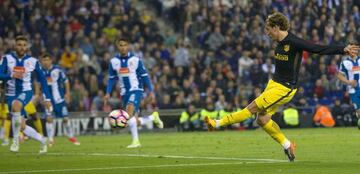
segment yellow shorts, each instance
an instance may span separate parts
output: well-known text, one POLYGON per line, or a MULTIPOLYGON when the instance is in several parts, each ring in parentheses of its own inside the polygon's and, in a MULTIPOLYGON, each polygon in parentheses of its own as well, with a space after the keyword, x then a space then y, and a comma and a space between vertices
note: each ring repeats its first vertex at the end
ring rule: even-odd
POLYGON ((4 119, 8 117, 7 116, 9 112, 7 104, 3 103, 0 103, 0 119, 4 119))
POLYGON ((283 85, 272 80, 269 80, 269 81, 265 89, 260 96, 255 99, 255 102, 260 109, 262 110, 261 114, 273 115, 281 105, 283 105, 287 103, 292 99, 295 94, 297 90, 298 89, 291 89, 284 86, 283 85))
MULTIPOLYGON (((35 114, 37 111, 35 106, 33 102, 31 100, 25 107, 24 109, 26 113, 28 116, 32 114, 35 114)), ((0 118, 6 118, 8 113, 9 113, 8 106, 7 104, 4 104, 2 108, 0 103, 0 118)))
POLYGON ((31 114, 35 114, 37 112, 36 109, 36 108, 33 102, 31 100, 25 107, 24 109, 27 115, 30 116, 31 114))

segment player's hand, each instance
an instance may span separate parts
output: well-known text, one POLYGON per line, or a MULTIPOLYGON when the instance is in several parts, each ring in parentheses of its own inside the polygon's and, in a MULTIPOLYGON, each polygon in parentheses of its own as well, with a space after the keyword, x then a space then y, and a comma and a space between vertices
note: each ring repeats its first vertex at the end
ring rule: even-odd
POLYGON ((68 102, 68 105, 71 101, 71 97, 70 93, 66 93, 64 97, 67 104, 68 102))
POLYGON ((352 44, 347 45, 344 49, 344 52, 349 55, 353 57, 357 55, 360 49, 360 47, 358 45, 352 44))
POLYGON ((357 85, 357 81, 355 80, 350 80, 349 82, 349 86, 350 85, 355 88, 357 85))
POLYGON ((106 94, 104 97, 104 105, 107 105, 110 98, 110 94, 106 94))
POLYGON ((14 71, 12 75, 12 78, 21 79, 23 78, 23 73, 22 72, 18 72, 14 71))

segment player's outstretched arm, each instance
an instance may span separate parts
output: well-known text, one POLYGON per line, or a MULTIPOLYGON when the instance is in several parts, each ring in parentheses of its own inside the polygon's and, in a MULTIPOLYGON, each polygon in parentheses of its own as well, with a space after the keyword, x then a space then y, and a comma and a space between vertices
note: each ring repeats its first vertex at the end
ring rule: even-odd
POLYGON ((315 44, 297 37, 294 37, 292 41, 298 49, 307 51, 309 52, 318 54, 323 55, 328 55, 341 54, 345 54, 345 45, 323 45, 315 44))

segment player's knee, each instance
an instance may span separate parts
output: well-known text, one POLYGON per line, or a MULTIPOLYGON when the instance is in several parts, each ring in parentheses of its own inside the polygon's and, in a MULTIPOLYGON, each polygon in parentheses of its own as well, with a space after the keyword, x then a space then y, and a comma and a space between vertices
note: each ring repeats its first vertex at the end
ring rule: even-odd
POLYGON ((14 100, 12 104, 12 111, 15 112, 20 112, 22 108, 23 104, 19 101, 18 100, 14 100))
POLYGON ((257 123, 261 126, 263 126, 270 121, 270 117, 262 115, 259 115, 257 119, 257 123))

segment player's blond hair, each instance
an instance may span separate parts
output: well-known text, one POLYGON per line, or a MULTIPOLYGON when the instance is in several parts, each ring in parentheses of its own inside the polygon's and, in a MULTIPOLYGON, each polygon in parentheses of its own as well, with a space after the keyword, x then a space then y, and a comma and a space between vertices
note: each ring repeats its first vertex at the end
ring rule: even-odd
POLYGON ((279 30, 287 31, 290 27, 289 21, 288 21, 287 17, 283 14, 279 12, 276 12, 268 16, 268 18, 266 20, 266 24, 270 26, 270 27, 274 27, 277 26, 281 29, 279 30))

